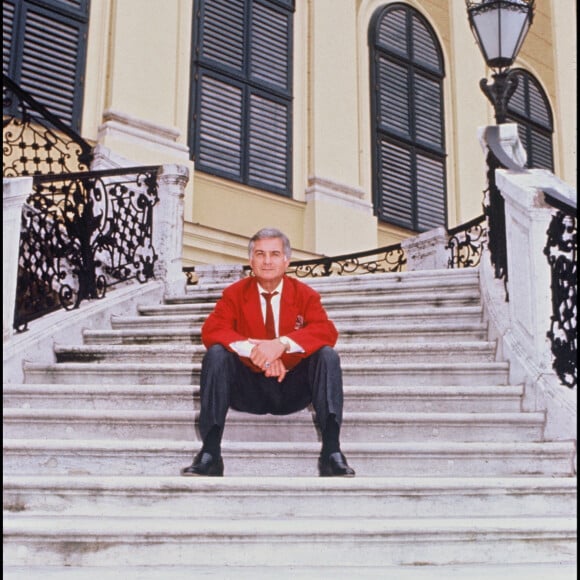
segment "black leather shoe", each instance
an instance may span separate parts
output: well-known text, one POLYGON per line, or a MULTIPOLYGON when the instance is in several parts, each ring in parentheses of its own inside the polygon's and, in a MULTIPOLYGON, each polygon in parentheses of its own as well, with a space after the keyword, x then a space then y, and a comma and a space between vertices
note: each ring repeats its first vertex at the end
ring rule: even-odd
POLYGON ((186 476, 223 476, 224 468, 223 460, 221 456, 214 458, 214 456, 209 453, 201 451, 195 457, 192 465, 181 470, 181 475, 186 476))
POLYGON ((319 472, 320 476, 325 477, 331 476, 354 477, 356 472, 349 466, 345 457, 341 452, 335 452, 326 457, 320 456, 318 463, 319 472))

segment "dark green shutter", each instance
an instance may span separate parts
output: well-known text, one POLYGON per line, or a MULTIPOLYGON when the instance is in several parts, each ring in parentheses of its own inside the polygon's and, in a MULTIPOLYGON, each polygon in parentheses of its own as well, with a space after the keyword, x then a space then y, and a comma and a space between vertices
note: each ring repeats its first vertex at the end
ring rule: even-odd
POLYGON ((199 132, 199 148, 198 163, 202 167, 239 178, 241 177, 242 106, 243 88, 213 77, 208 73, 203 73, 199 79, 200 97, 199 132))
POLYGON ((252 9, 250 53, 250 80, 272 86, 284 93, 288 93, 291 77, 290 73, 291 25, 290 15, 258 3, 254 3, 252 9))
POLYGON ((411 152, 406 148, 388 140, 384 139, 380 141, 379 187, 382 194, 379 199, 380 206, 378 215, 383 219, 387 220, 394 224, 406 227, 413 219, 413 207, 414 189, 411 152))
POLYGON ((11 68, 11 58, 15 26, 15 16, 16 6, 12 0, 3 0, 3 73, 9 76, 13 75, 11 68))
POLYGON ((539 84, 530 73, 522 69, 513 69, 518 79, 518 85, 508 104, 508 122, 514 122, 518 124, 518 132, 523 145, 527 153, 527 167, 532 168, 541 168, 553 171, 553 148, 552 141, 553 127, 552 114, 546 95, 539 84))
POLYGON ((416 158, 417 190, 417 230, 424 231, 437 227, 446 223, 444 194, 445 190, 445 171, 443 162, 439 159, 433 158, 419 153, 416 158))
POLYGON ((394 7, 389 10, 388 18, 379 18, 376 34, 376 43, 378 48, 383 48, 389 52, 409 58, 409 50, 407 30, 407 10, 404 8, 396 8, 394 7))
POLYGON ((412 35, 413 57, 414 63, 431 71, 437 74, 441 72, 442 66, 440 54, 436 37, 424 21, 415 12, 412 16, 412 35))
POLYGON ((270 188, 281 191, 286 191, 288 186, 289 164, 289 147, 290 113, 288 105, 257 94, 252 94, 250 101, 249 134, 248 150, 249 154, 249 183, 258 187, 270 188))
POLYGON ((293 2, 278 0, 206 0, 201 3, 197 22, 198 30, 194 47, 197 56, 194 60, 195 97, 192 103, 193 118, 190 134, 197 169, 287 196, 291 194, 292 76, 292 18, 293 2))
POLYGON ((373 195, 376 214, 383 221, 417 231, 423 231, 446 224, 446 190, 442 79, 444 74, 439 45, 429 26, 415 10, 406 5, 394 4, 378 10, 371 24, 370 33, 372 97, 372 108, 374 124, 373 195))
POLYGON ((11 18, 10 48, 4 47, 4 70, 24 89, 28 91, 43 105, 76 131, 80 130, 80 123, 82 111, 89 4, 88 0, 23 0, 16 5, 10 0, 3 3, 3 17, 11 18))
POLYGON ((398 134, 409 139, 411 135, 410 116, 410 107, 408 90, 409 84, 408 68, 391 61, 379 55, 378 68, 378 89, 377 94, 378 114, 377 121, 381 128, 391 133, 398 134))
POLYGON ((243 66, 245 26, 244 9, 244 0, 213 0, 202 3, 202 19, 203 25, 201 29, 201 58, 206 61, 215 63, 216 67, 225 70, 231 69, 241 75, 243 66))
POLYGON ((415 127, 415 135, 416 141, 429 149, 435 149, 441 151, 443 144, 442 111, 442 92, 440 82, 419 74, 415 74, 413 79, 415 127))

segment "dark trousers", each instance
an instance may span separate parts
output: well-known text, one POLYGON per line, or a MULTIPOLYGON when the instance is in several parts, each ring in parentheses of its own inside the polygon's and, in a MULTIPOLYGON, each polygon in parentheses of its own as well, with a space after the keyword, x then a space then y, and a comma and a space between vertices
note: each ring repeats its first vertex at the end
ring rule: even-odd
POLYGON ((333 414, 339 428, 342 422, 343 394, 342 374, 339 356, 332 347, 324 347, 303 360, 287 373, 283 381, 278 383, 277 378, 270 378, 261 373, 255 373, 242 363, 238 355, 229 351, 221 345, 214 345, 207 350, 202 363, 201 378, 201 406, 199 418, 200 435, 204 441, 213 426, 217 426, 223 430, 229 408, 253 414, 263 414, 286 415, 302 410, 312 403, 319 428, 324 432, 328 417, 333 414))

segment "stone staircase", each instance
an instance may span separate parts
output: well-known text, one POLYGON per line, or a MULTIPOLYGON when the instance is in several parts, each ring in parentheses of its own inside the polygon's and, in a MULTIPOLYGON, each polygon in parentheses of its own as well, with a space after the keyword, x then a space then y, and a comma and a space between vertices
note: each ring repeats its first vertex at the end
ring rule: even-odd
POLYGON ((320 443, 309 409, 288 417, 254 416, 230 411, 224 437, 225 478, 183 478, 178 475, 200 446, 196 423, 201 356, 200 325, 221 293, 220 285, 190 287, 185 295, 154 305, 142 305, 135 314, 113 317, 109 329, 85 331, 83 344, 56 344, 53 364, 25 362, 25 384, 4 384, 4 572, 7 578, 390 578, 512 578, 525 573, 527 579, 576 577, 576 478, 574 472, 575 441, 545 441, 543 413, 522 411, 522 385, 509 385, 507 363, 497 360, 496 344, 489 340, 479 293, 478 270, 432 271, 312 280, 341 334, 338 345, 346 385, 342 448, 358 475, 352 479, 317 478, 316 466, 320 443))

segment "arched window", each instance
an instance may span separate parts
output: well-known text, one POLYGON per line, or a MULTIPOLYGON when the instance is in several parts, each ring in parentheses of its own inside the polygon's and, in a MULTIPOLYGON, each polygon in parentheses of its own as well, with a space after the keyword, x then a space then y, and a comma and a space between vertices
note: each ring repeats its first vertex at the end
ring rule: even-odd
POLYGON ((383 221, 416 231, 423 231, 446 224, 446 156, 444 134, 443 88, 444 68, 439 44, 431 27, 421 14, 411 7, 401 3, 394 3, 379 9, 372 18, 369 30, 373 161, 373 195, 375 214, 383 221))
POLYGON ((189 141, 196 165, 196 169, 279 194, 291 196, 292 109, 292 40, 294 0, 199 0, 195 5, 195 16, 193 46, 192 92, 191 96, 189 141))
POLYGON ((89 13, 89 0, 3 0, 3 72, 24 89, 30 92, 36 99, 75 131, 80 131, 84 90, 87 32, 89 13))
POLYGON ((546 169, 553 171, 553 147, 552 143, 553 125, 553 117, 547 97, 539 84, 531 74, 522 69, 513 69, 518 79, 518 84, 516 90, 508 102, 507 111, 507 121, 517 123, 519 136, 527 153, 527 167, 546 169))

